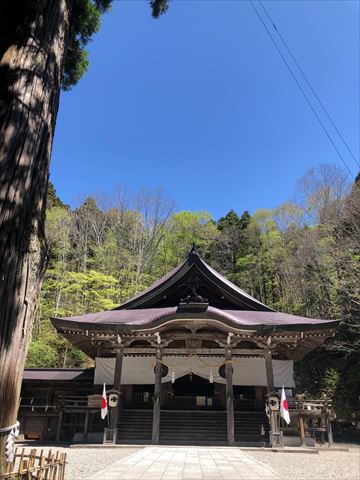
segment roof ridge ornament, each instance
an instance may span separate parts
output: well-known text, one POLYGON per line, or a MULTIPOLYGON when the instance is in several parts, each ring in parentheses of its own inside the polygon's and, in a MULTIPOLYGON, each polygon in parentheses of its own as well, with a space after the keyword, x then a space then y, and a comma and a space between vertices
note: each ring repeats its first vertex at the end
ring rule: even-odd
POLYGON ((198 251, 198 247, 194 241, 192 244, 192 247, 190 251, 188 256, 195 255, 199 257, 200 257, 200 255, 198 251))
POLYGON ((185 304, 204 304, 208 305, 208 299, 199 294, 198 291, 199 287, 203 285, 203 284, 200 280, 196 275, 192 275, 185 283, 181 285, 189 289, 191 293, 190 293, 184 298, 180 298, 180 304, 184 305, 185 304))
POLYGON ((197 313, 202 311, 206 311, 209 305, 208 299, 204 297, 198 293, 198 289, 202 284, 201 280, 196 276, 192 275, 182 286, 187 288, 190 292, 185 298, 181 298, 178 306, 179 312, 192 312, 197 313))

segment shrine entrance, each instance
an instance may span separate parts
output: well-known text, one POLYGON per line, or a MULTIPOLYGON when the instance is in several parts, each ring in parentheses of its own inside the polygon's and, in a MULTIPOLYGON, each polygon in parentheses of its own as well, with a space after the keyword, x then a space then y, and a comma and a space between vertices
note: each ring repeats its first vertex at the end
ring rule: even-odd
POLYGON ((215 383, 210 383, 208 379, 205 379, 195 374, 190 373, 190 374, 184 376, 177 379, 172 386, 173 391, 174 395, 183 396, 191 395, 206 396, 213 396, 215 388, 215 383))
POLYGON ((165 407, 170 409, 193 410, 215 410, 224 409, 225 405, 220 400, 219 390, 224 388, 223 386, 214 382, 210 383, 208 379, 205 379, 193 373, 191 373, 176 379, 174 383, 169 385, 170 391, 165 402, 165 407))

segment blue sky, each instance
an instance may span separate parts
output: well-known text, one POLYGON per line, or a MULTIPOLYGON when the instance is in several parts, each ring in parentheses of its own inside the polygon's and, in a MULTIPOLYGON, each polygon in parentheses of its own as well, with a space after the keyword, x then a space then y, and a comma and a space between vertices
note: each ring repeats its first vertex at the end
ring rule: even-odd
MULTIPOLYGON (((164 188, 180 210, 208 210, 217 218, 233 208, 240 213, 245 209, 272 208, 292 197, 296 181, 310 167, 323 162, 343 165, 295 84, 248 1, 244 0, 173 0, 167 14, 158 20, 152 19, 146 0, 116 0, 111 12, 104 16, 101 30, 94 38, 89 48, 91 64, 87 74, 73 90, 62 94, 51 163, 51 179, 63 201, 75 207, 85 195, 95 192, 111 192, 115 185, 124 185, 130 190, 164 188)), ((268 1, 264 4, 354 153, 359 159, 359 3, 355 1, 268 1)), ((342 145, 337 142, 355 176, 357 172, 356 165, 342 145)))

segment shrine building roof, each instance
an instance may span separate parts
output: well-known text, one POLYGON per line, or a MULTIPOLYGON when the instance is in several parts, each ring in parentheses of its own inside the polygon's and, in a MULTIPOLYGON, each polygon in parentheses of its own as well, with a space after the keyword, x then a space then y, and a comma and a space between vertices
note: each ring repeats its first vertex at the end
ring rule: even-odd
POLYGON ((315 319, 279 312, 261 302, 234 284, 206 263, 193 248, 182 264, 161 278, 142 292, 113 310, 70 317, 52 318, 52 322, 58 330, 69 329, 88 329, 125 331, 152 329, 172 320, 191 319, 215 320, 233 328, 264 330, 276 330, 333 329, 339 321, 315 319))

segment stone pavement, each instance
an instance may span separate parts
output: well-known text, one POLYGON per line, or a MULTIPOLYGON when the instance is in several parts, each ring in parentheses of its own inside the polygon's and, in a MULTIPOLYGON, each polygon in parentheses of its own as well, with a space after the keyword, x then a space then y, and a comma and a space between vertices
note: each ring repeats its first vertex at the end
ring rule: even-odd
POLYGON ((94 476, 94 480, 205 480, 273 480, 283 478, 280 474, 258 461, 252 458, 239 448, 177 447, 147 447, 111 465, 94 476))

